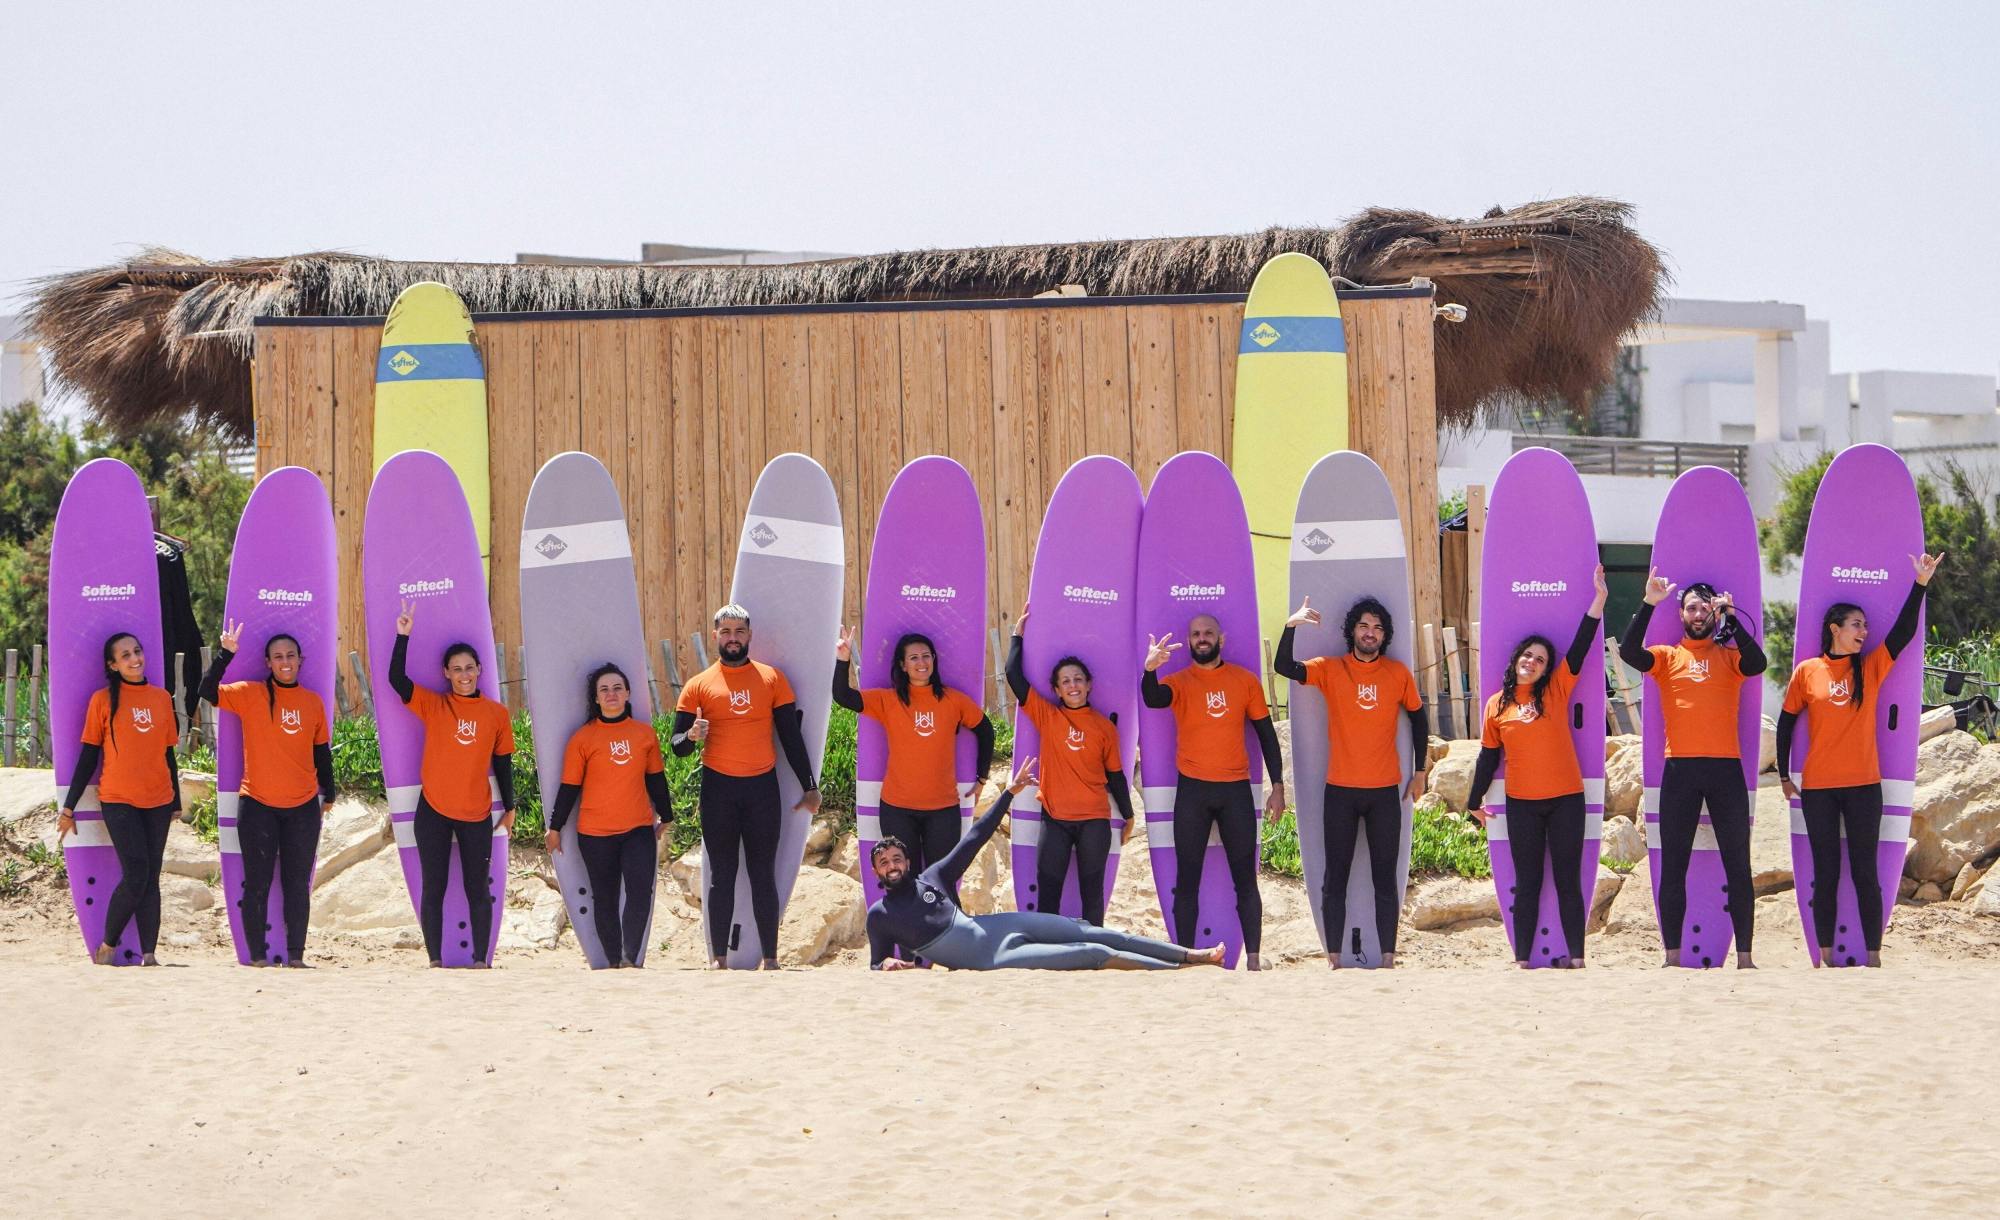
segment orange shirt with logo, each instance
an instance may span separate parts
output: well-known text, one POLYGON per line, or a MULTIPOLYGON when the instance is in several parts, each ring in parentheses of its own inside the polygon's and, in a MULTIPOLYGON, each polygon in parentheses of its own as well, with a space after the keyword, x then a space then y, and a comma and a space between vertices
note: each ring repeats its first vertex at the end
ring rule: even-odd
POLYGON ((218 688, 217 707, 236 715, 241 723, 243 762, 241 793, 272 809, 292 809, 319 796, 319 782, 314 763, 314 746, 329 742, 324 702, 316 692, 299 685, 284 686, 273 682, 268 689, 263 681, 226 683, 218 688))
POLYGON ((947 687, 941 700, 928 685, 911 685, 910 702, 906 707, 893 689, 868 689, 861 692, 863 713, 884 726, 889 756, 880 799, 908 810, 927 811, 959 806, 956 772, 956 735, 958 728, 973 729, 985 718, 981 707, 961 691, 947 687))
POLYGON ((1341 787, 1367 789, 1402 785, 1403 755, 1397 740, 1403 714, 1423 707, 1412 672, 1401 661, 1383 655, 1369 662, 1344 654, 1315 658, 1305 663, 1308 683, 1320 690, 1326 702, 1329 743, 1327 783, 1341 787))
POLYGON ((1244 720, 1264 720, 1270 713, 1262 687, 1255 675, 1242 666, 1226 663, 1212 669, 1191 664, 1159 681, 1173 693, 1172 709, 1177 733, 1177 771, 1191 778, 1213 782, 1247 781, 1251 773, 1244 735, 1244 720))
POLYGON ((1107 773, 1122 770, 1118 730, 1105 716, 1088 707, 1073 709, 1048 700, 1032 689, 1022 707, 1041 737, 1040 787, 1045 816, 1071 822, 1110 818, 1110 804, 1106 781, 1107 773))
POLYGON ((683 686, 676 710, 691 713, 710 722, 702 750, 703 765, 722 774, 741 777, 760 775, 773 769, 777 761, 772 713, 775 707, 796 702, 786 677, 774 667, 753 660, 734 667, 715 662, 683 686))
POLYGON ((121 688, 114 731, 108 689, 95 690, 87 707, 81 741, 102 748, 102 771, 98 783, 100 803, 122 804, 145 809, 155 809, 173 804, 177 796, 165 761, 166 750, 178 744, 178 729, 172 698, 164 689, 152 684, 127 684, 121 688))
POLYGON ((1799 783, 1802 788, 1825 789, 1875 784, 1881 780, 1877 733, 1876 701, 1894 663, 1886 648, 1878 647, 1863 660, 1864 702, 1857 707, 1853 699, 1853 662, 1850 656, 1834 660, 1821 656, 1807 660, 1793 670, 1782 708, 1793 715, 1803 712, 1808 736, 1808 750, 1799 783))
POLYGON ((653 725, 628 715, 612 723, 593 717, 572 735, 565 748, 561 784, 580 786, 576 825, 579 834, 608 837, 651 824, 656 820, 645 777, 663 772, 664 762, 653 725))
POLYGON ((1661 708, 1665 733, 1664 755, 1670 758, 1741 758, 1741 746, 1738 734, 1742 678, 1740 652, 1708 640, 1685 638, 1676 645, 1653 645, 1646 650, 1653 656, 1652 675, 1661 694, 1661 708))
POLYGON ((1542 711, 1538 713, 1529 699, 1532 687, 1515 686, 1512 702, 1504 704, 1498 693, 1486 702, 1482 747, 1502 749, 1506 764, 1505 793, 1508 798, 1547 799, 1582 792, 1583 783, 1569 727, 1568 705, 1578 677, 1564 660, 1558 664, 1543 695, 1542 711))
POLYGON ((466 822, 490 820, 494 802, 491 780, 493 754, 511 754, 516 747, 507 707, 482 695, 466 697, 444 694, 423 685, 415 685, 408 707, 424 724, 425 740, 420 776, 423 795, 433 810, 450 819, 466 822))

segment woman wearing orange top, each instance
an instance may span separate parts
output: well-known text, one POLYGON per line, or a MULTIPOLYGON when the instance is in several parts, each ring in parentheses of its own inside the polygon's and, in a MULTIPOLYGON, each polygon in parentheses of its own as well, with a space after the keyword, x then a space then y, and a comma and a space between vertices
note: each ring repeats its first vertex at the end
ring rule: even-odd
POLYGON ((1487 700, 1482 741, 1468 806, 1483 823, 1491 816, 1482 803, 1504 757, 1507 767, 1506 794, 1507 839, 1516 877, 1512 908, 1515 960, 1528 967, 1540 905, 1544 859, 1552 866, 1561 926, 1570 952, 1569 969, 1584 966, 1585 903, 1580 876, 1585 824, 1583 783, 1570 732, 1569 704, 1578 676, 1594 645, 1608 592, 1601 564, 1594 570, 1594 597, 1559 665, 1550 640, 1535 634, 1516 645, 1506 667, 1514 685, 1487 700))
POLYGON ((1943 556, 1912 556, 1915 581, 1881 648, 1862 656, 1869 629, 1865 613, 1856 605, 1838 602, 1827 609, 1821 622, 1819 655, 1800 664, 1791 675, 1777 728, 1777 763, 1786 796, 1800 802, 1816 879, 1811 904, 1821 966, 1831 965, 1838 909, 1840 842, 1844 831, 1869 967, 1879 967, 1884 918, 1877 858, 1883 802, 1876 716, 1865 700, 1870 689, 1879 692, 1901 652, 1915 638, 1918 617, 1928 584, 1943 556), (1805 714, 1810 740, 1800 783, 1790 776, 1791 745, 1798 718, 1805 714))
POLYGON ((1117 725, 1088 705, 1093 677, 1081 657, 1065 656, 1054 665, 1049 679, 1060 700, 1053 703, 1031 688, 1024 669, 1023 631, 1030 612, 1025 605, 1015 624, 1005 671, 1010 689, 1042 740, 1040 793, 1043 807, 1037 853, 1037 909, 1055 915, 1070 862, 1075 862, 1084 922, 1102 927, 1105 913, 1104 881, 1110 848, 1110 808, 1114 803, 1125 823, 1121 842, 1130 840, 1135 824, 1127 778, 1123 772, 1117 725))
POLYGON ((396 694, 423 723, 425 740, 414 829, 422 879, 421 926, 431 967, 442 967, 443 915, 452 846, 456 842, 468 912, 473 968, 488 968, 494 897, 486 880, 490 869, 493 834, 513 828, 515 809, 511 756, 516 748, 507 707, 479 693, 480 661, 474 646, 462 642, 449 645, 441 658, 446 685, 443 693, 414 683, 405 672, 414 607, 406 600, 399 615, 389 677, 396 694), (497 825, 491 816, 492 784, 497 784, 503 811, 497 825))
POLYGON ((593 924, 610 968, 638 968, 651 915, 659 839, 674 819, 659 741, 652 725, 631 715, 629 679, 617 665, 606 662, 588 675, 585 686, 589 717, 566 744, 559 789, 548 822, 545 845, 551 854, 564 851, 561 832, 574 812, 577 818, 576 841, 589 881, 593 924))
POLYGON ((263 645, 268 675, 260 681, 220 682, 238 649, 245 624, 226 622, 217 651, 198 688, 201 698, 240 719, 243 764, 236 820, 244 871, 242 920, 252 967, 269 965, 268 900, 275 872, 280 883, 287 939, 280 965, 301 967, 309 918, 312 871, 325 811, 332 809, 334 786, 326 709, 320 694, 298 684, 302 655, 297 639, 286 633, 272 634, 263 645))
POLYGON ((178 743, 177 721, 170 695, 146 681, 143 649, 136 636, 121 632, 108 638, 102 651, 107 687, 93 694, 85 711, 81 751, 58 820, 58 842, 75 831, 74 812, 102 761, 97 797, 105 826, 119 861, 122 877, 106 902, 104 940, 93 957, 97 964, 110 965, 128 923, 137 920, 143 965, 153 966, 160 922, 159 877, 171 822, 181 809, 175 748, 178 743))
POLYGON ((975 800, 992 763, 995 730, 975 699, 942 683, 934 643, 922 633, 904 633, 894 645, 890 688, 856 689, 852 684, 852 647, 857 628, 847 627, 837 641, 831 693, 834 702, 883 725, 888 756, 879 805, 882 837, 899 840, 908 850, 910 869, 916 873, 943 859, 960 837, 962 803, 975 800), (960 786, 956 776, 956 741, 959 729, 971 730, 976 744, 975 782, 960 786))

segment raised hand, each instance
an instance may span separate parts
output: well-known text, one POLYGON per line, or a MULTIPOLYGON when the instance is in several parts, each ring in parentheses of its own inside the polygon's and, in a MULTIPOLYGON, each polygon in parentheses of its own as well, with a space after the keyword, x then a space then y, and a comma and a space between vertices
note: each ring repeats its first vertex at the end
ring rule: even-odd
POLYGON ((852 643, 859 629, 854 626, 844 626, 840 629, 835 651, 837 661, 841 663, 849 663, 852 659, 852 643))
MULTIPOLYGON (((1658 575, 1658 567, 1653 567, 1649 572, 1644 595, 1645 604, 1657 606, 1673 593, 1677 585, 1658 575)), ((1600 580, 1602 570, 1600 566, 1600 580)))
POLYGON ((1017 637, 1023 635, 1026 622, 1030 612, 1030 608, 1025 602, 1013 626, 1012 634, 1017 637))
POLYGON ((1944 556, 1942 551, 1935 555, 1925 554, 1910 556, 1916 573, 1916 584, 1927 586, 1944 556))
POLYGON ((1593 599, 1590 612, 1591 616, 1601 618, 1608 595, 1608 586, 1603 565, 1598 563, 1593 572, 1593 599))
POLYGON ((232 653, 239 651, 240 640, 244 627, 244 623, 240 621, 231 621, 225 617, 225 625, 220 635, 219 642, 222 648, 232 653))
POLYGON ((698 742, 705 740, 709 730, 709 722, 705 717, 697 716, 685 734, 687 739, 698 742))
POLYGON ((1008 791, 1017 795, 1027 787, 1039 787, 1039 780, 1035 773, 1036 759, 1031 756, 1020 762, 1008 785, 1008 791))
POLYGON ((401 602, 401 609, 396 622, 397 634, 407 636, 411 633, 413 623, 413 613, 414 607, 412 602, 405 600, 401 602))
POLYGON ((1297 627, 1303 625, 1319 625, 1321 621, 1320 612, 1310 607, 1310 597, 1303 599, 1300 607, 1285 622, 1286 627, 1297 627))
POLYGON ((1147 672, 1154 672, 1170 658, 1172 652, 1181 648, 1181 644, 1172 642, 1172 634, 1170 632, 1156 639, 1149 633, 1149 643, 1144 665, 1147 672))

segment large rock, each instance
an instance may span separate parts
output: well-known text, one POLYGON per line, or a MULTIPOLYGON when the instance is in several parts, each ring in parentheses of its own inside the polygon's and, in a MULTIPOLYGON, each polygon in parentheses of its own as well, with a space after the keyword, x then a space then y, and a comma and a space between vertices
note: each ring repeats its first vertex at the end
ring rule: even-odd
POLYGON ((1474 768, 1480 747, 1478 740, 1450 741, 1446 754, 1433 763, 1429 775, 1429 790, 1443 798, 1448 808, 1455 812, 1466 812, 1472 781, 1474 768))
POLYGON ((188 824, 177 818, 171 823, 163 861, 163 872, 210 883, 220 880, 220 852, 217 844, 206 842, 199 838, 188 824))
POLYGON ((1603 826, 1600 858, 1608 864, 1630 866, 1646 860, 1647 850, 1645 834, 1630 816, 1608 816, 1603 826))
POLYGON ((1628 748, 1637 748, 1643 739, 1637 734, 1609 734, 1605 739, 1605 756, 1607 762, 1618 753, 1628 748))
POLYGON ((386 806, 374 805, 351 799, 338 800, 324 819, 319 847, 315 887, 323 886, 360 861, 387 848, 393 841, 390 818, 386 806))
MULTIPOLYGON (((961 879, 959 890, 961 905, 968 914, 978 915, 1014 910, 1014 893, 1011 878, 1011 839, 1004 834, 997 834, 981 849, 961 879)), ((1121 862, 1120 875, 1127 868, 1143 859, 1144 853, 1128 853, 1128 859, 1121 862)))
POLYGON ((847 949, 856 948, 866 943, 865 916, 862 887, 858 881, 828 869, 804 867, 796 883, 779 932, 780 960, 782 965, 809 965, 847 949))
POLYGON ((1586 926, 1587 933, 1603 932, 1607 926, 1610 907, 1626 882, 1626 877, 1600 863, 1586 926))
POLYGON ((0 768, 0 826, 12 825, 35 813, 53 809, 56 796, 54 774, 47 769, 15 768, 0 768))
POLYGON ((378 852, 347 868, 313 894, 311 914, 312 931, 349 935, 391 932, 390 943, 421 943, 421 934, 404 879, 399 852, 378 852))
POLYGON ((162 877, 160 882, 162 906, 165 911, 187 915, 210 910, 218 904, 215 890, 205 882, 190 877, 169 875, 162 877))
POLYGON ((833 818, 816 816, 811 825, 805 847, 805 859, 809 864, 824 865, 838 835, 837 827, 833 818))
POLYGON ((1501 915, 1496 888, 1491 880, 1456 877, 1439 877, 1413 881, 1404 907, 1404 918, 1411 928, 1429 931, 1449 930, 1499 919, 1501 915))
POLYGON ((2000 843, 2000 745, 1981 746, 1970 734, 1953 730, 1921 744, 1912 825, 1912 845, 1904 867, 1907 876, 1941 885, 1951 885, 1965 864, 2000 843))
POLYGON ((1920 718, 1919 737, 1920 743, 1955 730, 1957 726, 1956 710, 1947 705, 1934 708, 1924 713, 1920 718))
POLYGON ((1427 741, 1427 766, 1435 763, 1449 754, 1451 741, 1432 734, 1427 741))
POLYGON ((206 772, 186 770, 178 771, 180 794, 183 808, 191 808, 196 802, 215 797, 217 788, 217 779, 215 775, 206 772))
POLYGON ((1654 894, 1649 868, 1637 867, 1627 874, 1611 900, 1605 916, 1605 930, 1613 934, 1632 933, 1657 936, 1658 923, 1654 902, 1654 894))
POLYGON ((1949 897, 1953 902, 1964 902, 1976 897, 1982 888, 1986 870, 1980 868, 1974 863, 1969 862, 1961 869, 1952 886, 1949 897))
POLYGON ((1605 813, 1607 818, 1621 815, 1631 819, 1638 816, 1643 794, 1643 753, 1640 739, 1635 736, 1619 736, 1608 740, 1605 770, 1605 813))
POLYGON ((567 909, 559 891, 537 875, 512 876, 508 882, 505 906, 501 915, 497 948, 501 950, 518 949, 555 949, 568 922, 567 909))
POLYGON ((1912 900, 1919 904, 1927 904, 1945 900, 1947 896, 1947 891, 1937 883, 1927 881, 1920 884, 1912 896, 1912 900))
POLYGON ((858 836, 852 832, 840 836, 827 856, 825 867, 859 882, 861 866, 858 849, 858 836))
POLYGON ((678 887, 682 900, 690 907, 697 911, 701 908, 704 896, 703 875, 703 858, 701 846, 697 844, 667 866, 667 874, 678 887))
POLYGON ((1776 722, 1771 716, 1765 715, 1760 718, 1759 773, 1775 772, 1777 756, 1776 737, 1776 722))
POLYGON ((1967 905, 1969 911, 1974 914, 2000 918, 2000 885, 1986 884, 1980 887, 1974 896, 1969 899, 1967 905))

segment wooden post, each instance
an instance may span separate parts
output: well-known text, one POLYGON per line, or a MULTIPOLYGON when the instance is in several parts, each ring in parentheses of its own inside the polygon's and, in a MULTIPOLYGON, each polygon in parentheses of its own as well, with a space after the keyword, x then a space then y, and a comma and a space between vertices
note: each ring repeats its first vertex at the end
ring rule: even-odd
POLYGON ((675 688, 676 692, 684 685, 670 640, 663 639, 659 643, 669 684, 675 688))
POLYGON ((1278 697, 1278 687, 1273 669, 1274 650, 1271 640, 1267 637, 1262 639, 1263 680, 1266 687, 1267 703, 1274 713, 1283 712, 1281 719, 1289 720, 1288 711, 1278 697))
POLYGON ((1480 623, 1475 620, 1469 624, 1468 631, 1467 701, 1468 711, 1467 719, 1468 735, 1473 735, 1473 731, 1483 719, 1484 698, 1481 687, 1480 644, 1480 623))
POLYGON ((1450 706, 1453 722, 1466 736, 1470 736, 1469 719, 1465 712, 1463 700, 1463 676, 1457 628, 1445 625, 1441 633, 1443 661, 1446 684, 1446 703, 1450 706))
POLYGON ((1421 696, 1441 737, 1452 739, 1455 735, 1444 706, 1438 697, 1439 682, 1438 673, 1438 639, 1434 623, 1423 623, 1418 640, 1418 663, 1417 676, 1421 696))
POLYGON ((710 665, 710 660, 705 639, 700 632, 696 632, 691 635, 693 648, 699 667, 705 671, 710 665))
POLYGON ((0 727, 0 733, 4 733, 4 738, 0 740, 0 761, 9 768, 16 765, 17 732, 20 724, 17 705, 17 684, 18 650, 13 647, 5 650, 4 689, 5 706, 4 713, 4 727, 0 727))
MULTIPOLYGON (((205 701, 197 701, 197 714, 200 718, 202 728, 203 740, 213 746, 217 739, 216 711, 213 705, 205 701)), ((203 672, 206 673, 213 659, 211 646, 204 645, 201 650, 203 672)), ((184 691, 177 702, 184 702, 184 691)))
MULTIPOLYGON (((1469 484, 1466 489, 1467 517, 1467 619, 1472 622, 1481 616, 1480 600, 1483 593, 1482 576, 1483 550, 1487 513, 1487 487, 1482 484, 1469 484)), ((1476 686, 1476 663, 1472 670, 1476 686)))
POLYGON ((43 705, 42 679, 43 645, 37 643, 31 653, 28 705, 29 731, 29 765, 38 766, 47 754, 44 740, 46 721, 43 705))
POLYGON ((344 675, 337 667, 334 682, 334 711, 336 719, 350 715, 352 706, 349 697, 344 675))
POLYGON ((997 627, 989 626, 989 651, 990 665, 984 679, 993 689, 991 706, 999 707, 1003 712, 1011 715, 1010 698, 1011 692, 1006 683, 1004 675, 1005 654, 1002 650, 1002 641, 997 627))
POLYGON ((369 718, 374 719, 376 714, 372 690, 365 670, 362 664, 358 650, 349 650, 348 658, 355 680, 356 689, 359 693, 361 702, 369 718))
POLYGON ((1615 640, 1608 633, 1603 641, 1606 673, 1611 676, 1615 697, 1608 701, 1609 722, 1607 727, 1618 733, 1633 734, 1640 732, 1640 718, 1633 686, 1619 657, 1615 640))
POLYGON ((198 729, 198 725, 191 725, 181 708, 178 686, 185 656, 185 652, 174 652, 172 656, 170 665, 167 671, 165 684, 176 719, 180 738, 184 741, 188 741, 191 730, 198 729))

